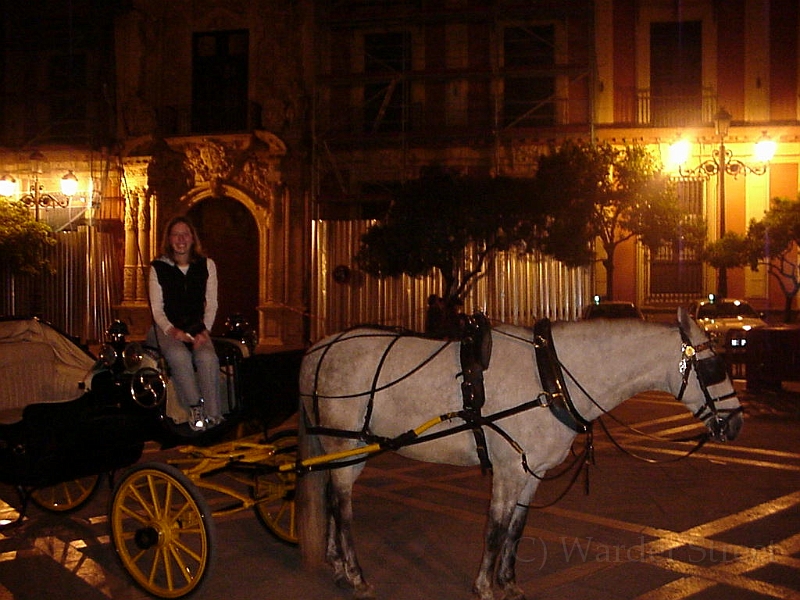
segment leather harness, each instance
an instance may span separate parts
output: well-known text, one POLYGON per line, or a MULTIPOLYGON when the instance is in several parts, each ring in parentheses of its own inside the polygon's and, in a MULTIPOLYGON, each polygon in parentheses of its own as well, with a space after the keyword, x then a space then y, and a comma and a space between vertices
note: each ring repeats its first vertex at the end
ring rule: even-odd
POLYGON ((558 420, 578 433, 585 433, 589 428, 591 423, 582 417, 575 407, 572 401, 564 381, 564 377, 552 338, 550 319, 544 318, 536 321, 534 325, 534 343, 537 365, 542 385, 550 400, 549 407, 551 411, 558 420))

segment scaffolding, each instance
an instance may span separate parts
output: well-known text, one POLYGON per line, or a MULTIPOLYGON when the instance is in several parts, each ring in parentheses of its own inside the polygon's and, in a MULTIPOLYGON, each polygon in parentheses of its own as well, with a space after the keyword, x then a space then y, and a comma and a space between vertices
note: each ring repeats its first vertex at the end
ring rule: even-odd
POLYGON ((313 152, 314 194, 323 217, 346 218, 369 218, 386 198, 380 188, 417 177, 421 168, 430 164, 444 165, 456 171, 478 175, 506 174, 531 175, 538 155, 553 141, 567 136, 593 139, 594 91, 593 2, 487 0, 482 2, 417 0, 338 0, 317 7, 317 76, 314 83, 313 152))

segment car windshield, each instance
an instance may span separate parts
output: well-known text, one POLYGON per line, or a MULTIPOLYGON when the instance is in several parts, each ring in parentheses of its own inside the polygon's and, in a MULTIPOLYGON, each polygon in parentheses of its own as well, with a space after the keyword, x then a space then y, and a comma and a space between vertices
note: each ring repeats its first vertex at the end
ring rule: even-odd
POLYGON ((698 318, 703 319, 740 318, 760 318, 755 311, 747 302, 721 302, 719 303, 711 303, 702 305, 699 309, 698 314, 698 318))

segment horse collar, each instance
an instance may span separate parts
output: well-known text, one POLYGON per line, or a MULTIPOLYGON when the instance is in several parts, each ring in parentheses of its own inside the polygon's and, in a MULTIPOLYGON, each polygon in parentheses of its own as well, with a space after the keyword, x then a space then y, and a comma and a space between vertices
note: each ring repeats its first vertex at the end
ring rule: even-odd
POLYGON ((556 418, 565 425, 578 433, 586 433, 591 423, 578 412, 572 401, 564 381, 563 373, 556 352, 551 333, 551 324, 549 319, 544 318, 536 321, 534 325, 534 345, 537 365, 541 382, 550 400, 548 406, 556 418))

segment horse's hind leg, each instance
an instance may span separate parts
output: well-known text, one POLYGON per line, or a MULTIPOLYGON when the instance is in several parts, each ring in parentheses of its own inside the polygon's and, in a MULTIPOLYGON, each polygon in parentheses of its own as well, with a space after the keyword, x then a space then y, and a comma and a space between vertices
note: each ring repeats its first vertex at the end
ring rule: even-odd
POLYGON ((366 582, 357 558, 352 533, 352 487, 355 477, 348 477, 340 471, 332 474, 328 495, 331 518, 329 525, 328 535, 327 556, 334 570, 334 577, 337 585, 354 588, 354 598, 360 600, 371 599, 375 598, 372 586, 366 582))

